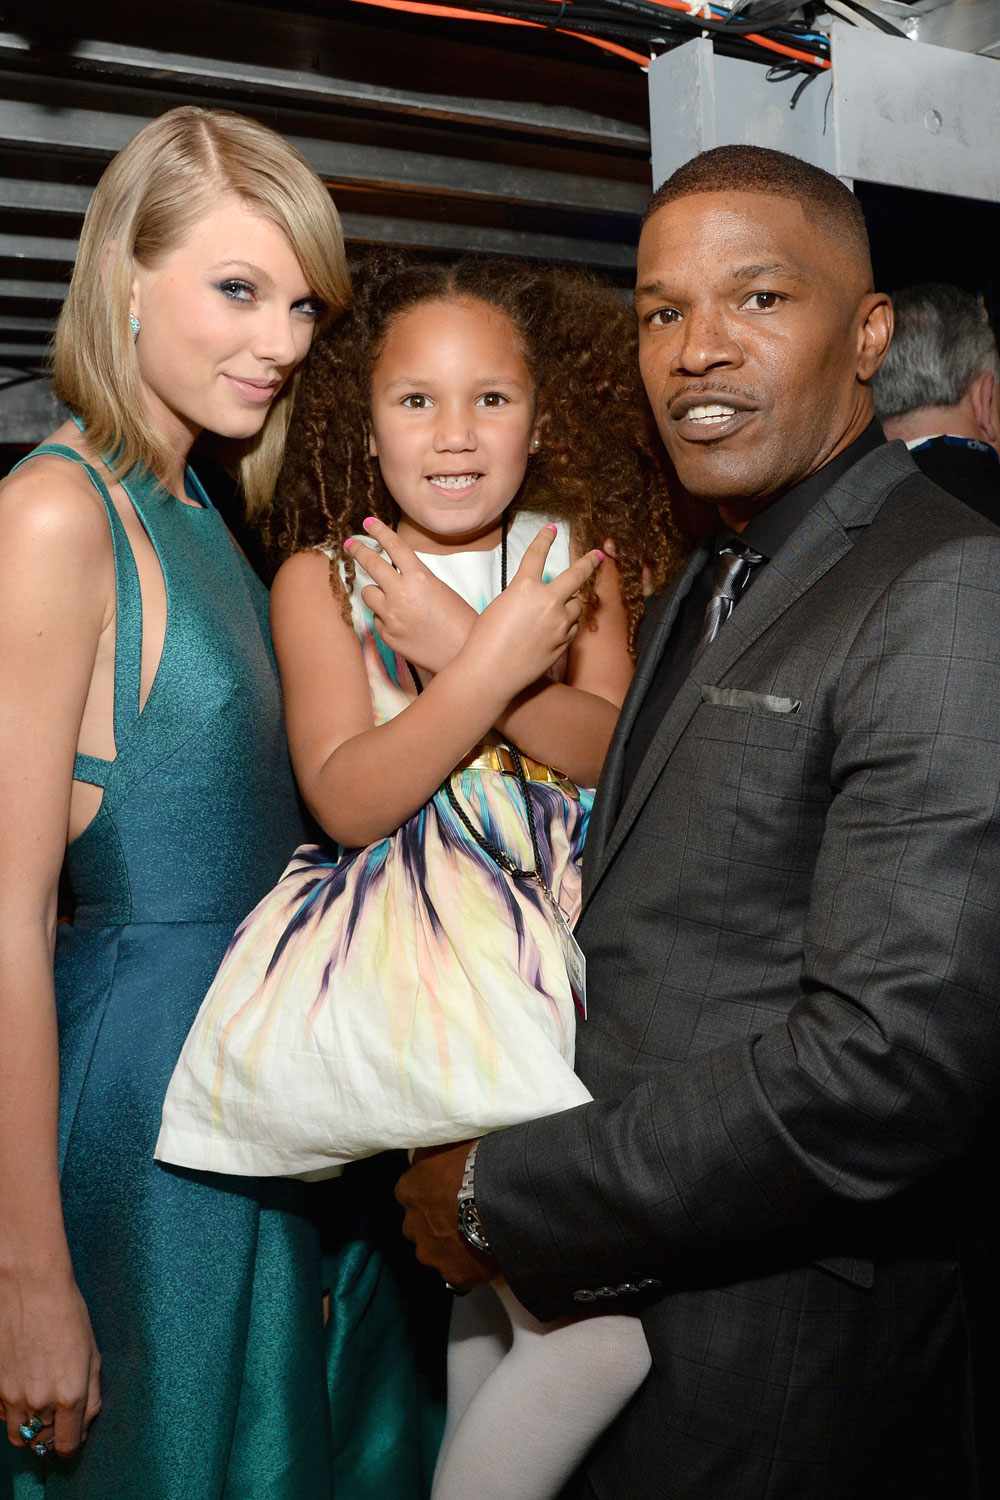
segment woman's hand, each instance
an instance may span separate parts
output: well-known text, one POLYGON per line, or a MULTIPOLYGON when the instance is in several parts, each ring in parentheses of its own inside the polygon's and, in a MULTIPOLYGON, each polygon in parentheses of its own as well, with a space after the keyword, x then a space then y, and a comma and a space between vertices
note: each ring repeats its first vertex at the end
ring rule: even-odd
POLYGON ((99 1355, 86 1306, 74 1280, 61 1277, 54 1280, 0 1273, 0 1407, 10 1443, 19 1448, 27 1445, 18 1428, 36 1416, 44 1423, 31 1442, 48 1442, 60 1456, 71 1455, 79 1447, 101 1407, 99 1355))
POLYGON ((476 611, 426 567, 414 551, 388 526, 374 518, 366 520, 365 529, 390 557, 392 566, 374 551, 351 541, 344 544, 357 564, 374 582, 361 590, 362 598, 377 620, 381 637, 389 647, 422 671, 435 675, 454 658, 463 647, 478 616, 476 611))
POLYGON ((492 602, 474 624, 465 648, 476 668, 488 675, 488 679, 506 693, 508 700, 543 676, 567 649, 577 632, 582 611, 579 591, 605 558, 600 550, 590 551, 550 582, 543 582, 545 560, 557 531, 553 525, 544 526, 526 550, 519 567, 505 591, 492 602))

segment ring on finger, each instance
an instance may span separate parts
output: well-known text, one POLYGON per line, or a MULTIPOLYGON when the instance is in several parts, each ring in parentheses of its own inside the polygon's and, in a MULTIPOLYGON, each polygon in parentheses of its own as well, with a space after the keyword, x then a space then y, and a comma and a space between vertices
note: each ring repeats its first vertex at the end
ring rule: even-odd
POLYGON ((31 1451, 39 1458, 45 1458, 54 1448, 54 1441, 38 1441, 31 1444, 31 1451))
POLYGON ((18 1428, 19 1434, 27 1444, 32 1442, 45 1425, 43 1418, 33 1413, 18 1428))

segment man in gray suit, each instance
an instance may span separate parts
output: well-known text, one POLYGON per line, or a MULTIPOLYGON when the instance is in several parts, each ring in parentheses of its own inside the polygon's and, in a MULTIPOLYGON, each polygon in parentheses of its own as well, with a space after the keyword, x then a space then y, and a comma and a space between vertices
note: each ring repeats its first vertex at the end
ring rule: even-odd
POLYGON ((975 295, 954 285, 931 283, 907 287, 893 297, 895 331, 892 346, 873 383, 876 412, 887 438, 903 440, 921 471, 995 524, 1000 522, 1000 355, 985 306, 975 295))
POLYGON ((539 1318, 632 1307, 642 1317, 654 1362, 649 1380, 564 1490, 572 1500, 954 1500, 973 1495, 967 1329, 959 1256, 963 1216, 990 1188, 970 1172, 971 1155, 997 1093, 1000 1021, 1000 533, 922 476, 901 443, 887 445, 872 418, 871 380, 892 337, 889 300, 874 291, 864 223, 855 199, 835 178, 777 152, 737 146, 706 153, 679 170, 654 197, 640 240, 637 296, 643 381, 684 489, 718 511, 718 534, 653 606, 634 683, 604 770, 590 836, 579 938, 587 958, 590 1019, 578 1030, 578 1067, 594 1103, 421 1158, 397 1188, 418 1253, 458 1285, 501 1273, 539 1318))

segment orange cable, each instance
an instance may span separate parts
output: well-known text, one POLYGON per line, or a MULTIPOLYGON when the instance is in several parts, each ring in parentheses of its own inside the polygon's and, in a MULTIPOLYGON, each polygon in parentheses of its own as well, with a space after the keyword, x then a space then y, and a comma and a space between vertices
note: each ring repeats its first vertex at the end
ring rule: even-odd
POLYGON ((418 0, 353 0, 353 3, 360 3, 388 9, 431 16, 521 26, 536 27, 540 29, 547 29, 540 23, 508 17, 496 16, 430 3, 418 3, 418 0))
MULTIPOLYGON (((415 14, 545 30, 553 30, 635 63, 645 70, 649 67, 650 57, 635 52, 609 40, 580 33, 561 27, 550 28, 531 20, 492 15, 434 3, 424 3, 420 0, 352 0, 357 3, 415 14)), ((831 61, 754 33, 744 35, 743 39, 768 50, 808 64, 822 70, 830 69, 831 61)), ((692 13, 685 0, 651 0, 663 8, 684 13, 696 24, 698 15, 692 13)), ((554 5, 561 0, 551 0, 554 5)))
POLYGON ((556 31, 638 64, 642 68, 648 68, 650 61, 649 55, 634 52, 609 40, 579 33, 563 28, 546 26, 542 23, 524 19, 492 15, 414 0, 354 0, 354 2, 395 10, 431 16, 556 31))
MULTIPOLYGON (((644 71, 650 66, 651 58, 650 54, 640 54, 633 51, 609 40, 557 27, 553 29, 564 35, 572 37, 630 61, 636 62, 644 71)), ((559 0, 553 0, 554 4, 559 0)))
MULTIPOLYGON (((827 69, 831 66, 830 61, 802 51, 788 45, 770 39, 758 33, 744 34, 743 39, 783 55, 805 62, 822 69, 827 69)), ((690 7, 684 0, 650 0, 661 8, 686 13, 695 24, 698 18, 696 14, 692 14, 690 7)), ((552 3, 559 3, 559 0, 552 0, 552 3)))
POLYGON ((779 42, 771 40, 759 34, 751 33, 745 35, 744 39, 757 44, 772 51, 810 64, 821 70, 825 70, 831 68, 831 61, 802 51, 779 42))

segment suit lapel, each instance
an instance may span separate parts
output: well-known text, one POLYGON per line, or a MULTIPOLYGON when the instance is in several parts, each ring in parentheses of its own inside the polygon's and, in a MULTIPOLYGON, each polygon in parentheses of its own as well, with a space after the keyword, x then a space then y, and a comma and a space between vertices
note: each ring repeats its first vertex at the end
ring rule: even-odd
POLYGON ((655 674, 682 604, 709 556, 709 548, 700 548, 693 553, 676 581, 658 601, 659 613, 640 658, 620 715, 599 783, 587 836, 587 853, 584 863, 584 885, 586 890, 588 871, 597 867, 620 801, 626 748, 636 717, 655 674))
POLYGON ((619 804, 625 749, 635 718, 665 648, 680 604, 708 555, 704 550, 693 557, 641 660, 632 689, 626 701, 598 793, 595 814, 601 836, 593 850, 589 840, 584 861, 584 907, 589 902, 639 814, 663 768, 700 703, 702 684, 718 684, 740 656, 852 547, 847 529, 868 525, 881 507, 891 486, 916 470, 903 445, 898 442, 870 453, 849 470, 814 507, 767 566, 715 640, 704 652, 666 713, 623 801, 619 804))

